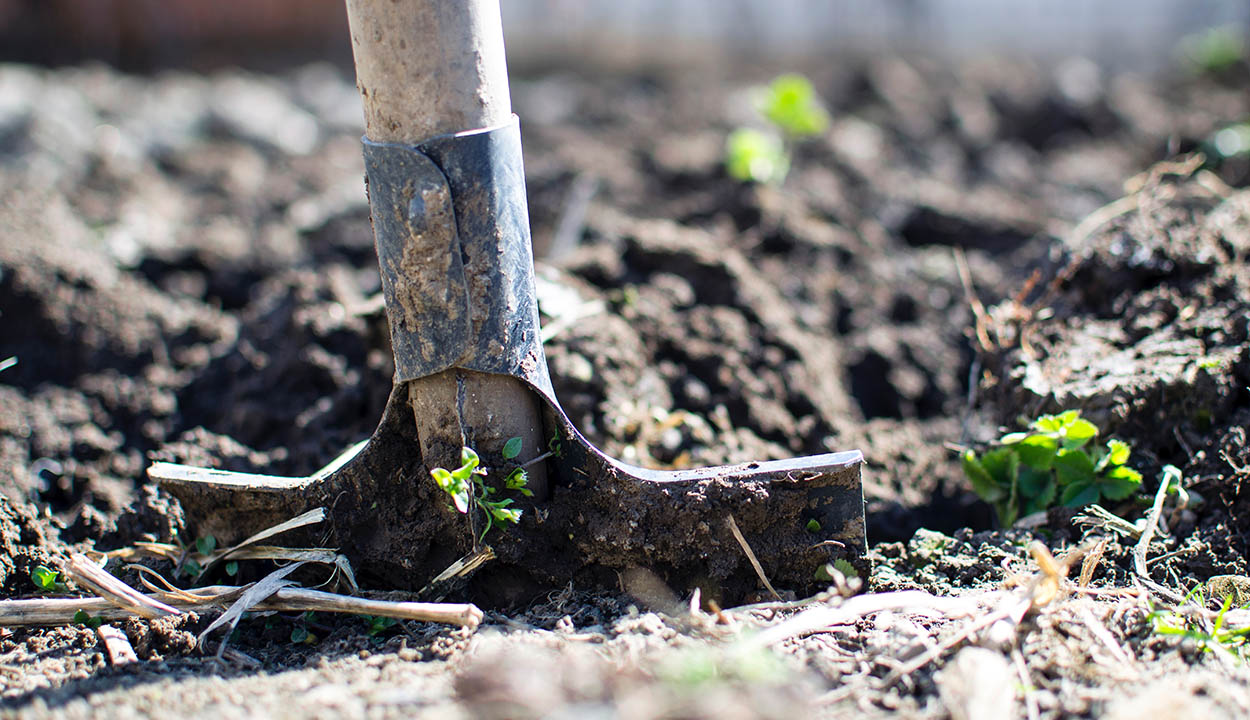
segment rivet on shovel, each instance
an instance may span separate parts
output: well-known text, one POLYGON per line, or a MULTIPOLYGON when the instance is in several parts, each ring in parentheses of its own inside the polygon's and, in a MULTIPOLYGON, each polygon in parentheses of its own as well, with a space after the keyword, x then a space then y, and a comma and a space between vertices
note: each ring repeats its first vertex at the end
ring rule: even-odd
POLYGON ((654 471, 609 458, 586 441, 561 409, 554 395, 540 339, 518 120, 511 112, 498 0, 347 0, 349 20, 366 121, 364 150, 370 205, 396 367, 394 386, 382 419, 373 435, 310 477, 288 478, 211 470, 165 463, 153 464, 148 475, 178 497, 196 530, 229 541, 317 506, 329 508, 328 526, 316 540, 336 545, 351 558, 359 574, 391 587, 418 588, 478 545, 471 517, 455 512, 428 473, 430 467, 458 467, 461 446, 474 447, 489 466, 500 467, 504 442, 521 436, 524 460, 557 446, 561 453, 529 468, 534 497, 526 501, 520 524, 491 532, 495 558, 487 582, 474 582, 472 592, 505 602, 573 579, 615 586, 619 570, 642 566, 679 591, 701 587, 705 596, 735 602, 761 586, 728 524, 732 518, 775 585, 805 593, 820 588, 819 570, 839 557, 864 571, 865 529, 859 451, 682 471, 654 471))

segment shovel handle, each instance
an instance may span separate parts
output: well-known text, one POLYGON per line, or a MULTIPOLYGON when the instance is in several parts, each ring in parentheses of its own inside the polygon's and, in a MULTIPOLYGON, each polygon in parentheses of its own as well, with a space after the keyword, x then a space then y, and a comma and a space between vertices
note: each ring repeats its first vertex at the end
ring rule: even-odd
MULTIPOLYGON (((367 137, 374 142, 416 144, 432 137, 502 125, 512 119, 499 0, 346 0, 358 85, 363 101, 367 137)), ((468 444, 489 462, 500 460, 505 442, 514 437, 522 438, 521 462, 535 456, 546 445, 539 402, 529 388, 516 378, 454 368, 407 383, 424 464, 430 469, 459 467, 461 447, 468 444)), ((546 498, 547 482, 545 469, 541 464, 529 470, 529 487, 537 501, 546 498)))
POLYGON ((367 137, 378 142, 416 143, 434 136, 499 125, 509 121, 511 109, 499 0, 346 0, 358 85, 363 100, 367 137))

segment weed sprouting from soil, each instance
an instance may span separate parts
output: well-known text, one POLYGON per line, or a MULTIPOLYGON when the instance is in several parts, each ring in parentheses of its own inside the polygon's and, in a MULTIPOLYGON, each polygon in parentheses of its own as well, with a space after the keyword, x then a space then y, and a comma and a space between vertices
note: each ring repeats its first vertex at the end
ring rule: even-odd
POLYGON ((813 86, 807 78, 797 74, 783 74, 774 79, 767 88, 759 90, 756 108, 768 125, 768 129, 737 128, 726 139, 725 164, 729 176, 740 182, 780 183, 788 173, 790 166, 790 145, 800 140, 820 135, 829 128, 830 118, 813 86))
MULTIPOLYGON (((1200 618, 1174 610, 1157 610, 1148 615, 1156 634, 1174 637, 1194 643, 1202 652, 1223 652, 1239 663, 1244 662, 1250 649, 1250 626, 1229 627, 1227 621, 1234 602, 1234 597, 1230 595, 1224 597, 1219 611, 1209 623, 1200 618)), ((1192 602, 1201 607, 1206 605, 1202 588, 1200 585, 1186 597, 1186 602, 1192 602)))
POLYGON ((1131 453, 1130 446, 1113 438, 1103 446, 1091 444, 1100 432, 1096 425, 1080 417, 1079 411, 1071 410, 1055 415, 1043 415, 1027 425, 1031 430, 1004 434, 998 442, 999 447, 981 454, 969 449, 962 456, 963 469, 978 495, 993 505, 1003 526, 1010 526, 1021 516, 1043 511, 1057 503, 1069 507, 1081 507, 1103 499, 1123 500, 1140 488, 1142 478, 1140 473, 1126 465, 1131 453))
MULTIPOLYGON (((436 483, 451 499, 456 510, 467 515, 472 505, 480 508, 485 514, 486 524, 479 539, 485 538, 496 522, 516 524, 520 521, 522 509, 509 507, 514 502, 512 498, 491 498, 500 491, 485 484, 486 469, 481 467, 479 455, 470 447, 462 447, 461 466, 451 471, 444 468, 433 468, 430 472, 436 483)), ((528 476, 523 467, 518 466, 510 471, 504 481, 505 489, 517 491, 526 496, 533 495, 527 486, 528 476)), ((502 449, 504 458, 510 460, 515 458, 521 450, 520 438, 511 438, 502 449)))

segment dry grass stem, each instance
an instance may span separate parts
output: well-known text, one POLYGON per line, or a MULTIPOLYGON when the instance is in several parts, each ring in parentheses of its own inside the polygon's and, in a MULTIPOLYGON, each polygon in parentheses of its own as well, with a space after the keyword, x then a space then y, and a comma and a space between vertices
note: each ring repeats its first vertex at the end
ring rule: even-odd
MULTIPOLYGON (((292 585, 295 581, 286 577, 305 563, 298 562, 274 571, 260 581, 247 588, 241 596, 220 616, 213 621, 198 637, 198 643, 202 646, 208 635, 217 628, 228 624, 227 637, 236 627, 244 612, 251 610, 258 604, 284 587, 292 585)), ((227 643, 223 639, 217 652, 217 657, 221 658, 227 643)))
POLYGON ((96 635, 103 646, 110 664, 114 666, 120 666, 138 662, 138 658, 127 636, 115 626, 105 624, 96 629, 96 635))
POLYGON ((788 639, 831 630, 838 626, 852 625, 867 616, 886 610, 907 612, 920 615, 941 617, 970 616, 982 612, 988 599, 999 596, 998 592, 966 597, 941 597, 919 590, 906 590, 893 592, 862 595, 842 600, 837 605, 816 607, 805 610, 786 620, 764 630, 744 643, 751 647, 764 648, 788 639))
POLYGON ((482 566, 496 557, 495 553, 492 547, 488 545, 481 545, 467 555, 454 562, 447 568, 434 578, 417 593, 418 597, 436 601, 441 600, 454 589, 465 582, 482 566))
POLYGON ((1083 559, 1078 581, 1078 587, 1082 588, 1086 588, 1091 580, 1105 552, 1109 539, 1104 537, 1100 539, 1093 549, 1083 559))
POLYGON ((1021 684, 1021 690, 1025 705, 1028 720, 1039 720, 1040 711, 1035 693, 1025 658, 1018 648, 1012 648, 1011 657, 1021 684))
POLYGON ((760 562, 738 527, 733 516, 731 512, 727 516, 727 523, 731 532, 743 551, 760 580, 770 593, 778 601, 782 601, 781 597, 774 588, 766 575, 760 562))
MULTIPOLYGON (((475 605, 469 604, 385 601, 293 587, 284 587, 251 608, 258 611, 312 611, 381 616, 407 620, 442 623, 474 628, 481 622, 483 614, 475 605)), ((0 600, 0 627, 19 626, 52 626, 73 624, 75 615, 79 610, 108 622, 123 620, 136 614, 103 598, 51 598, 0 600)), ((145 597, 154 602, 163 602, 181 611, 202 612, 224 608, 241 596, 248 586, 209 586, 191 591, 163 592, 145 597)))
POLYGON ((324 521, 326 514, 326 508, 315 508, 298 516, 259 532, 229 548, 210 555, 208 561, 203 564, 203 571, 207 572, 217 563, 230 558, 243 549, 258 544, 262 541, 286 532, 310 525, 317 524, 324 521))
POLYGON ((1178 594, 1150 579, 1147 564, 1147 555, 1150 543, 1157 529, 1168 488, 1171 483, 1170 477, 1165 475, 1156 493, 1152 507, 1147 516, 1141 536, 1135 546, 1133 554, 1134 570, 1137 582, 1149 591, 1159 595, 1174 603, 1183 602, 1183 598, 1178 594))
POLYGON ((69 578, 76 584, 93 592, 118 607, 126 610, 130 613, 149 619, 170 615, 180 614, 179 610, 164 603, 144 595, 119 580, 80 553, 72 553, 66 570, 69 578))

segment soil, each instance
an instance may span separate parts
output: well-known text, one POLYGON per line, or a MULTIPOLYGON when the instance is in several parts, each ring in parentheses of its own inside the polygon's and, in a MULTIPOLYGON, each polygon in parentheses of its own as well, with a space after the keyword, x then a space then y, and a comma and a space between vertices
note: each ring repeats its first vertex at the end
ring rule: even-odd
MULTIPOLYGON (((583 434, 610 455, 651 468, 679 468, 862 449, 872 592, 920 590, 946 598, 985 598, 1019 573, 1038 572, 1027 545, 1040 540, 1056 554, 1108 536, 1091 585, 1107 592, 1040 603, 1005 639, 986 630, 895 681, 891 673, 966 627, 962 616, 910 609, 875 612, 751 652, 751 637, 796 617, 796 607, 690 613, 660 585, 592 574, 523 594, 490 594, 489 566, 465 593, 491 610, 476 633, 411 622, 376 631, 361 617, 258 613, 231 636, 237 659, 218 662, 193 647, 211 617, 121 624, 142 662, 113 668, 88 627, 0 628, 0 714, 17 717, 251 716, 720 717, 903 715, 909 717, 1133 717, 1146 708, 1233 718, 1250 711, 1245 668, 1194 639, 1157 633, 1145 602, 1116 591, 1131 587, 1133 542, 1058 509, 1024 527, 1002 529, 962 476, 956 449, 988 443, 1023 417, 1075 407, 1131 447, 1145 479, 1142 497, 1107 507, 1131 522, 1142 517, 1166 464, 1180 468, 1191 504, 1168 507, 1149 565, 1153 580, 1181 594, 1216 577, 1250 573, 1250 498, 1239 491, 1250 474, 1250 193, 1250 162, 1193 156, 1221 126, 1250 117, 1250 71, 1143 78, 1072 61, 1056 65, 867 58, 792 66, 609 73, 514 69, 514 103, 521 121, 548 362, 559 401, 583 434), (733 182, 721 166, 725 134, 752 117, 749 89, 778 71, 806 70, 834 117, 828 134, 794 146, 792 171, 780 187, 733 182), (1006 698, 989 697, 976 686, 1008 687, 1006 698)), ((393 369, 362 179, 359 97, 340 70, 318 64, 267 77, 235 71, 128 76, 99 66, 50 70, 8 64, 0 77, 0 362, 0 449, 0 596, 32 596, 35 565, 60 567, 71 550, 111 550, 142 541, 194 541, 179 503, 145 479, 153 460, 285 475, 308 475, 372 432, 389 401, 393 369)), ((382 562, 357 568, 363 587, 388 590, 423 585, 382 562)), ((803 607, 849 606, 837 593, 803 607)))

